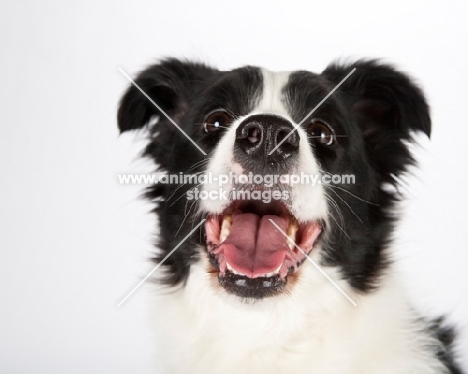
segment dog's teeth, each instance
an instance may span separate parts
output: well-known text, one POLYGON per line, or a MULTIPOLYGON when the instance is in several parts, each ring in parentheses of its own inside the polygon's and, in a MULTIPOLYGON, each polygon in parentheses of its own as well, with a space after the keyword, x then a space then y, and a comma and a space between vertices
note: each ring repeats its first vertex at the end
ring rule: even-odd
POLYGON ((242 274, 233 269, 231 265, 227 262, 226 263, 226 270, 228 270, 232 273, 238 275, 245 275, 243 274, 242 274))
POLYGON ((224 242, 225 238, 226 239, 230 232, 232 221, 232 215, 228 214, 223 215, 223 219, 220 232, 220 237, 219 239, 220 243, 224 242))
POLYGON ((274 271, 269 273, 264 274, 265 277, 269 277, 277 275, 280 271, 281 268, 283 264, 280 264, 278 268, 274 271))
POLYGON ((294 217, 290 216, 289 223, 289 225, 286 232, 287 236, 292 240, 290 240, 286 238, 286 241, 290 249, 293 250, 294 246, 293 242, 296 243, 296 235, 299 229, 296 219, 294 217))

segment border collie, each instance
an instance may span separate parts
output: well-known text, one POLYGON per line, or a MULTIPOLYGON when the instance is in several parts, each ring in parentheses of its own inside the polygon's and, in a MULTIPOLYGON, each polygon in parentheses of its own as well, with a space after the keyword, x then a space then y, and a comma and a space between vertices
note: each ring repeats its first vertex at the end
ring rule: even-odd
POLYGON ((121 132, 145 128, 149 140, 144 152, 168 178, 148 187, 146 195, 154 204, 160 223, 156 263, 166 258, 160 269, 162 284, 151 309, 168 373, 230 373, 411 374, 460 373, 451 350, 454 333, 440 320, 429 320, 417 314, 405 297, 405 291, 395 273, 392 261, 392 232, 396 221, 395 206, 400 199, 398 183, 414 162, 409 147, 416 133, 430 135, 431 125, 428 106, 422 92, 406 74, 378 61, 361 60, 350 64, 331 63, 320 75, 308 71, 274 72, 250 66, 230 71, 221 71, 203 64, 167 58, 140 73, 121 99, 118 115, 118 125, 121 132), (352 183, 343 181, 343 176, 353 176, 352 183))

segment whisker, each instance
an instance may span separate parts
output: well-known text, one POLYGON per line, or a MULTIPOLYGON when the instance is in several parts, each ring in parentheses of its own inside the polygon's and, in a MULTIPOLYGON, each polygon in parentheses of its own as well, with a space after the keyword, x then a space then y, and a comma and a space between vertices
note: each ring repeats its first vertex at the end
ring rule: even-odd
MULTIPOLYGON (((176 238, 186 220, 190 213, 194 204, 197 203, 198 200, 194 200, 190 206, 188 212, 187 211, 187 205, 189 200, 187 200, 185 205, 184 214, 184 218, 181 223, 175 235, 176 238)), ((193 227, 193 220, 192 222, 192 229, 193 227)))
POLYGON ((336 185, 328 184, 327 186, 329 187, 336 188, 343 191, 347 193, 353 197, 363 202, 367 203, 371 205, 377 206, 381 206, 380 205, 366 200, 359 197, 353 194, 349 191, 341 187, 336 185))
MULTIPOLYGON (((307 138, 310 139, 316 139, 314 138, 320 139, 321 137, 322 136, 317 136, 307 135, 307 138)), ((335 135, 335 137, 340 138, 345 138, 349 136, 347 135, 335 135)))
POLYGON ((197 167, 198 167, 204 164, 205 162, 206 164, 209 160, 210 159, 207 158, 203 159, 195 163, 187 169, 186 173, 190 173, 189 172, 197 167))
POLYGON ((348 203, 337 193, 332 189, 329 190, 334 193, 350 210, 357 219, 362 223, 363 223, 362 219, 356 214, 348 203))
POLYGON ((338 205, 334 199, 329 195, 325 192, 325 196, 327 200, 331 202, 336 211, 339 216, 340 220, 340 224, 338 224, 338 223, 334 216, 330 213, 331 218, 332 218, 340 229, 350 241, 351 239, 344 229, 345 225, 345 223, 343 215, 338 205))
POLYGON ((351 238, 350 237, 342 227, 341 227, 333 216, 334 215, 330 215, 330 216, 335 222, 338 227, 344 234, 348 239, 349 240, 351 241, 351 238))
POLYGON ((179 200, 191 190, 195 189, 202 185, 204 183, 201 183, 192 187, 184 193, 183 193, 174 201, 173 202, 170 206, 171 207, 179 200))

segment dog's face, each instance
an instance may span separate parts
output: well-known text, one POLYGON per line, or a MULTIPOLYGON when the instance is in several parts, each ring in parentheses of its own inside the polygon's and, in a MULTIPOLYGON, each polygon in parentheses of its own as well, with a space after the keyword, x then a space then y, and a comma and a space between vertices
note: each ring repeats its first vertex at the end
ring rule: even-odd
POLYGON ((206 223, 165 262, 169 281, 175 284, 188 279, 191 263, 206 256, 210 264, 206 270, 228 292, 243 298, 259 299, 288 292, 301 278, 301 265, 308 255, 314 255, 322 265, 334 266, 355 290, 366 291, 373 287, 387 263, 384 251, 390 240, 394 220, 391 209, 397 198, 395 186, 400 176, 413 161, 407 147, 412 131, 431 132, 428 108, 421 91, 405 75, 377 62, 359 62, 346 66, 332 65, 320 74, 303 71, 276 74, 252 66, 230 71, 220 71, 201 65, 172 59, 150 67, 139 75, 135 82, 166 114, 161 112, 133 86, 128 89, 120 104, 118 119, 121 132, 148 126, 149 140, 145 153, 170 175, 202 173, 210 177, 203 183, 158 184, 149 188, 147 197, 159 201, 156 211, 160 216, 162 259, 204 217, 206 223), (205 156, 165 115, 169 117, 205 152, 205 156), (322 101, 353 69, 357 68, 330 97, 322 101), (154 116, 160 116, 156 123, 149 120, 154 116))

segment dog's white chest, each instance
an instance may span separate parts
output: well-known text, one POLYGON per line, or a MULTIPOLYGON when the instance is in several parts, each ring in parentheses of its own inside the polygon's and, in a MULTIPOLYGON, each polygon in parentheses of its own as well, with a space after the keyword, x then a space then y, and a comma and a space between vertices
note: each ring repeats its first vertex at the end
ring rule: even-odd
POLYGON ((293 374, 319 373, 324 374, 398 374, 418 374, 445 373, 444 369, 433 353, 438 345, 410 315, 409 310, 394 287, 382 287, 380 291, 358 299, 358 307, 353 306, 336 291, 321 284, 312 267, 305 267, 303 277, 311 282, 296 288, 296 292, 288 297, 276 298, 253 304, 242 304, 236 299, 217 292, 210 285, 201 265, 194 267, 188 283, 184 289, 158 297, 153 319, 163 354, 162 358, 173 371, 167 372, 181 374, 189 373, 198 374, 218 373, 293 374), (317 287, 315 298, 309 287, 317 287))

